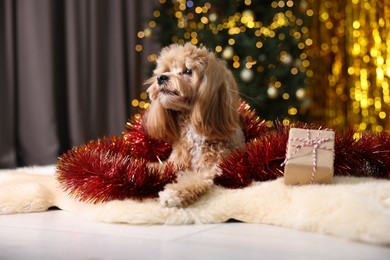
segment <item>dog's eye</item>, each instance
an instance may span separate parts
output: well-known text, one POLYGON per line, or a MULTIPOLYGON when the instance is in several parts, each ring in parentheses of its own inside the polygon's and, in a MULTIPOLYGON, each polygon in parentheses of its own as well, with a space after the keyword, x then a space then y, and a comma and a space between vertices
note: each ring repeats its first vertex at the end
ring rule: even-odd
POLYGON ((185 69, 183 72, 183 74, 190 75, 192 75, 192 70, 190 69, 185 69))

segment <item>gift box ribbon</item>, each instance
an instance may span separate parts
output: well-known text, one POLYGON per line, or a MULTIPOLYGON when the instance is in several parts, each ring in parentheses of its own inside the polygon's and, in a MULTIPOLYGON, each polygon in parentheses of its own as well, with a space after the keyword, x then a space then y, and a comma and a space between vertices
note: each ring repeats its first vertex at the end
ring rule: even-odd
POLYGON ((310 180, 310 184, 314 183, 314 178, 316 173, 317 163, 317 150, 319 149, 323 149, 328 150, 333 152, 335 151, 331 148, 321 147, 321 143, 322 144, 331 140, 331 137, 324 138, 320 138, 321 135, 323 131, 332 130, 330 129, 319 130, 318 134, 315 138, 311 138, 310 133, 310 129, 307 129, 307 131, 306 138, 299 138, 297 137, 293 138, 289 138, 288 142, 290 143, 294 141, 301 143, 297 145, 291 145, 291 147, 295 147, 295 149, 288 158, 287 153, 286 151, 286 157, 284 161, 281 165, 282 166, 283 166, 300 150, 305 147, 311 146, 313 147, 312 154, 313 161, 312 166, 312 172, 310 180))

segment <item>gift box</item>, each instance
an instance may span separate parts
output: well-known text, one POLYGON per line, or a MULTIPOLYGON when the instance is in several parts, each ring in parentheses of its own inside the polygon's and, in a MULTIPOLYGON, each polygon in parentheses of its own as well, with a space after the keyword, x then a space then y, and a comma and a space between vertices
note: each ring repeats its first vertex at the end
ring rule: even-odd
POLYGON ((295 185, 306 184, 312 184, 316 183, 327 184, 332 183, 333 179, 334 151, 335 132, 331 130, 316 130, 308 129, 290 128, 289 137, 286 153, 286 158, 284 162, 284 180, 285 184, 295 185))

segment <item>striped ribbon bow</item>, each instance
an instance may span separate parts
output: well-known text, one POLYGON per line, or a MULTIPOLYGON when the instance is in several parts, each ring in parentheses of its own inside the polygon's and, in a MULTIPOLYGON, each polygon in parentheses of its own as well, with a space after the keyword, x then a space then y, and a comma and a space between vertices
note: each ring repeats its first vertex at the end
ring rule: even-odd
POLYGON ((310 129, 307 129, 307 131, 306 138, 299 138, 297 137, 293 138, 289 138, 288 142, 288 146, 292 147, 296 148, 295 149, 288 158, 286 150, 286 157, 284 161, 281 165, 282 166, 283 166, 300 150, 305 147, 312 146, 313 148, 312 156, 313 160, 312 167, 312 172, 310 180, 310 184, 314 183, 314 178, 316 173, 317 163, 317 150, 320 149, 325 149, 334 152, 334 150, 330 148, 322 147, 320 145, 324 143, 331 140, 331 137, 324 138, 320 138, 321 135, 323 131, 332 130, 330 129, 322 129, 324 130, 319 129, 318 135, 314 138, 310 138, 310 129), (290 145, 292 141, 299 142, 299 144, 297 145, 290 145))

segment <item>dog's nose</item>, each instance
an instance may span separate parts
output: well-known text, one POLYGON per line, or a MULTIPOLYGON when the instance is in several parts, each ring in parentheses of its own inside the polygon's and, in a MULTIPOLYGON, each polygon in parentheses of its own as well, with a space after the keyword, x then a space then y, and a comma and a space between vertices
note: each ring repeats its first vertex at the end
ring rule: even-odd
POLYGON ((158 85, 162 85, 163 83, 169 79, 170 78, 166 75, 162 74, 163 75, 159 75, 157 78, 158 85))

